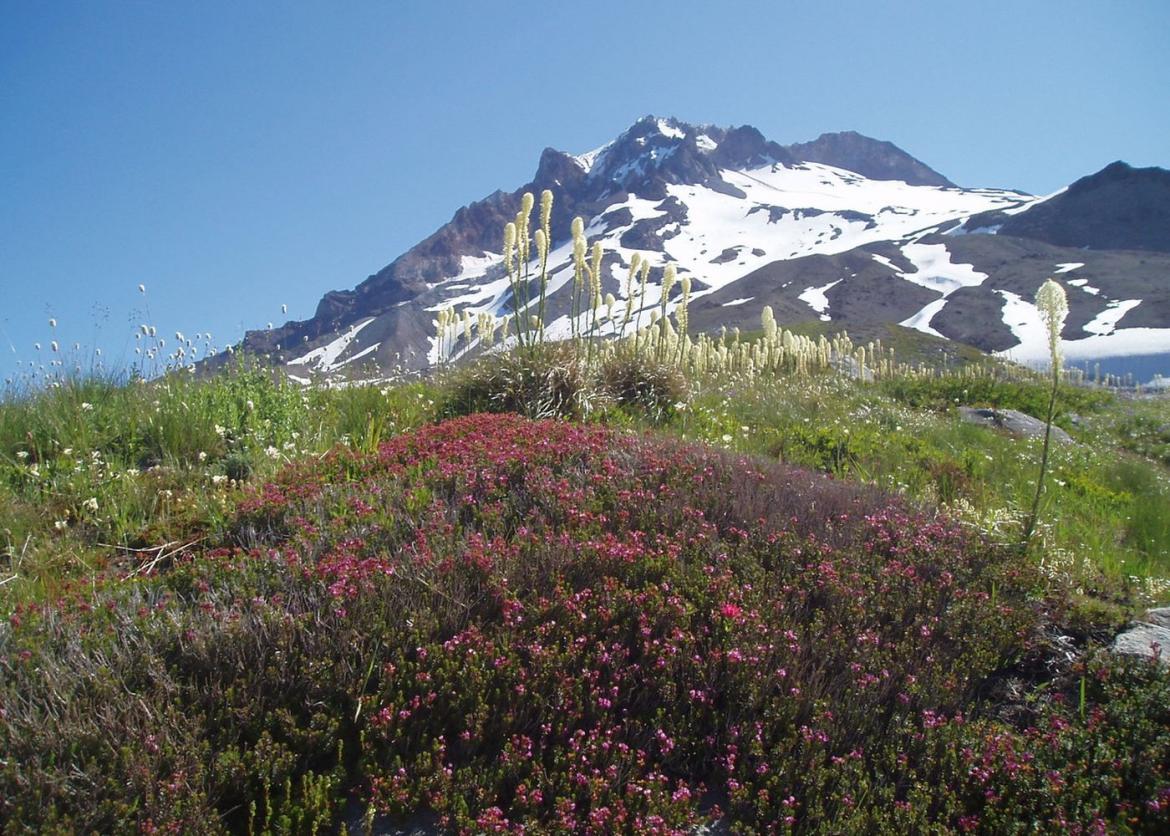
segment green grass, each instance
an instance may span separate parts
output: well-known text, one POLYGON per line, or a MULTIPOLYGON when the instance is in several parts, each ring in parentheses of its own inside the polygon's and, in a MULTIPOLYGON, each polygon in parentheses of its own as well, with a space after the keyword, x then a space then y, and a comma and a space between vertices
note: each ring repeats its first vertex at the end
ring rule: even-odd
POLYGON ((221 529, 243 486, 270 477, 292 460, 321 455, 338 444, 369 451, 380 442, 433 418, 435 387, 420 382, 398 386, 305 389, 263 369, 240 366, 220 376, 201 380, 181 372, 153 381, 116 382, 84 378, 64 381, 57 387, 0 401, 0 561, 0 602, 8 609, 17 601, 41 599, 74 577, 94 575, 112 564, 122 564, 156 546, 195 540, 221 529))

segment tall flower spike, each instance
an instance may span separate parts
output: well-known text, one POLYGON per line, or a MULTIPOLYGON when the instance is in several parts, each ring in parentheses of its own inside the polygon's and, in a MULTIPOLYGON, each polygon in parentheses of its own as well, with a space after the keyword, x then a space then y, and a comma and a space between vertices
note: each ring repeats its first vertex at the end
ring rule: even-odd
POLYGON ((591 292, 595 307, 600 300, 601 284, 601 268, 603 252, 600 242, 595 242, 592 247, 591 260, 591 279, 592 283, 591 292))
POLYGON ((504 261, 507 272, 511 274, 513 267, 513 259, 516 241, 517 228, 515 223, 509 222, 504 226, 504 261))
POLYGON ((547 256, 547 250, 548 248, 546 235, 543 229, 537 229, 534 234, 538 257, 543 262, 547 256))
POLYGON ((672 263, 666 265, 664 270, 662 290, 662 303, 664 306, 669 298, 671 290, 677 279, 677 267, 672 263))
POLYGON ((1036 297, 1036 305, 1047 329, 1050 354, 1054 373, 1059 373, 1062 362, 1060 335, 1069 310, 1066 292, 1060 284, 1050 278, 1039 288, 1036 297))
POLYGON ((548 230, 551 220, 551 212, 553 201, 553 193, 547 189, 542 191, 540 203, 540 224, 542 229, 548 230))

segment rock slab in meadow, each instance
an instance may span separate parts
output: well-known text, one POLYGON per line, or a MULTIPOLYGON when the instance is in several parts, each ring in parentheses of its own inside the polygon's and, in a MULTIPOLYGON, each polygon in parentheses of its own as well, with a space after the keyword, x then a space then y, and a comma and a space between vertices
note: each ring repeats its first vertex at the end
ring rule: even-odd
POLYGON ((1143 656, 1150 658, 1158 657, 1164 664, 1170 663, 1170 607, 1162 607, 1149 610, 1141 620, 1136 621, 1125 631, 1119 634, 1115 639, 1111 649, 1116 654, 1143 656))
MULTIPOLYGON (((1007 409, 1000 410, 960 406, 959 412, 964 421, 975 424, 999 429, 1021 437, 1034 438, 1043 438, 1045 431, 1045 422, 1017 410, 1007 409)), ((1070 443, 1073 439, 1062 429, 1053 425, 1052 432, 1052 440, 1062 443, 1070 443)))

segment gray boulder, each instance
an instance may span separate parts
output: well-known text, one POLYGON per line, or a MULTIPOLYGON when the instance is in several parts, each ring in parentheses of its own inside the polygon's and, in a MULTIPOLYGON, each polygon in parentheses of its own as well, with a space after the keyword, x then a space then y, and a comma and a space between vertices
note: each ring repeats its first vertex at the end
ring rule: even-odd
POLYGON ((1157 658, 1163 664, 1170 664, 1170 606, 1148 610, 1143 618, 1132 623, 1128 629, 1116 636, 1111 651, 1117 654, 1157 658))
MULTIPOLYGON (((971 423, 997 429, 1022 437, 1033 438, 1042 438, 1045 433, 1045 422, 1017 410, 979 408, 959 406, 959 412, 964 421, 971 423)), ((1062 429, 1053 425, 1052 432, 1052 440, 1061 443, 1072 443, 1072 438, 1062 429)))

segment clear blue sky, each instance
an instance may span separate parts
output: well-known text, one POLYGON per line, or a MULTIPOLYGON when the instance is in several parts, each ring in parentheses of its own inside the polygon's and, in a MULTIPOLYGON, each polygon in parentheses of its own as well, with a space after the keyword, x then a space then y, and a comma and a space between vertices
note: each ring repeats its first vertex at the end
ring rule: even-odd
POLYGON ((37 358, 33 342, 102 346, 110 363, 131 355, 133 326, 148 320, 165 333, 211 331, 221 347, 269 321, 309 317, 325 290, 352 287, 448 220, 457 208, 498 188, 513 189, 530 179, 543 146, 578 152, 603 144, 647 112, 722 125, 751 124, 781 144, 811 139, 822 132, 851 129, 896 143, 961 185, 1009 187, 1046 194, 1115 160, 1170 168, 1170 2, 1038 2, 798 2, 755 0, 555 3, 423 2, 47 2, 0 0, 0 375, 37 358))

